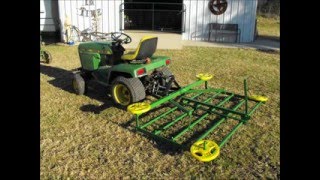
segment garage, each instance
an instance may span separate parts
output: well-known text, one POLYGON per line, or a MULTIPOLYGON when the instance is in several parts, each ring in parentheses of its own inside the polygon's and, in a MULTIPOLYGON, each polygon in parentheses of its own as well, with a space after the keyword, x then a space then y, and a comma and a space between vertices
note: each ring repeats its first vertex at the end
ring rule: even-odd
POLYGON ((66 17, 70 18, 71 23, 82 31, 87 28, 91 28, 95 31, 106 33, 120 31, 126 32, 135 31, 151 31, 155 33, 160 32, 165 32, 179 34, 181 35, 181 40, 204 41, 215 42, 223 42, 244 43, 254 41, 256 33, 256 20, 257 0, 165 0, 154 0, 152 1, 140 0, 65 0, 63 1, 58 1, 59 15, 59 20, 62 27, 60 30, 62 43, 66 41, 64 24, 66 17))
POLYGON ((47 42, 52 41, 56 41, 60 39, 60 27, 59 20, 58 5, 58 1, 50 0, 40 0, 40 35, 42 36, 42 40, 47 42))
POLYGON ((149 30, 156 31, 173 32, 177 32, 182 33, 184 30, 185 8, 181 0, 170 0, 172 1, 164 0, 156 0, 152 2, 145 0, 125 0, 123 4, 124 4, 120 10, 123 14, 124 18, 120 17, 120 21, 124 21, 124 30, 149 30))

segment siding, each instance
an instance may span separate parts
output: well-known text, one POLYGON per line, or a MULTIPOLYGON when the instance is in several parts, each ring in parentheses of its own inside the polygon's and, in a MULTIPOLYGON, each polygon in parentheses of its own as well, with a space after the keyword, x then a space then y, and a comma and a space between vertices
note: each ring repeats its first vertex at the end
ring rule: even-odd
MULTIPOLYGON (((254 39, 254 33, 255 23, 257 4, 257 0, 228 0, 228 6, 226 12, 221 15, 215 15, 211 13, 208 7, 209 0, 182 0, 186 7, 185 31, 182 35, 182 40, 207 40, 208 36, 208 23, 237 23, 241 31, 240 42, 252 42, 254 39)), ((81 16, 81 12, 80 8, 85 8, 90 11, 91 10, 101 9, 102 13, 98 30, 102 32, 112 32, 120 30, 120 12, 119 14, 120 4, 124 2, 124 0, 93 0, 94 4, 92 5, 85 5, 85 0, 58 0, 60 23, 61 21, 61 27, 62 41, 64 41, 64 23, 66 15, 70 17, 72 24, 76 26, 81 30, 83 30, 92 26, 92 20, 89 12, 89 17, 81 16)))
POLYGON ((215 15, 210 11, 208 5, 210 0, 184 0, 183 2, 186 6, 186 12, 185 31, 182 35, 183 40, 208 40, 208 23, 229 23, 238 24, 241 32, 240 42, 252 42, 254 39, 254 33, 255 23, 257 4, 257 0, 228 0, 228 6, 226 12, 221 15, 215 15))
POLYGON ((42 13, 40 13, 40 31, 47 32, 54 32, 58 30, 58 22, 56 21, 58 18, 57 2, 53 0, 40 0, 40 12, 44 12, 42 13))
POLYGON ((60 18, 61 26, 62 41, 65 41, 64 32, 65 31, 64 26, 64 22, 67 14, 68 15, 73 25, 78 27, 81 30, 92 27, 93 23, 92 18, 90 12, 92 10, 96 10, 101 9, 101 14, 100 19, 98 27, 98 31, 103 32, 114 32, 120 30, 119 11, 120 4, 124 2, 124 0, 93 0, 93 5, 85 5, 86 0, 59 0, 59 14, 60 18), (85 10, 83 15, 81 15, 81 8, 85 8, 89 12, 87 15, 85 10))

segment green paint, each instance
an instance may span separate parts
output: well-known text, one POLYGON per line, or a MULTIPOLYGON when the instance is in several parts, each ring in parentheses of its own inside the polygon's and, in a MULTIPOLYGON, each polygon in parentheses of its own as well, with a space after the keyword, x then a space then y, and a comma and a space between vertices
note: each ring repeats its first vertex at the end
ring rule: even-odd
MULTIPOLYGON (((175 140, 181 136, 189 130, 191 130, 194 126, 200 122, 209 115, 210 115, 210 112, 208 112, 204 114, 199 118, 187 127, 174 137, 173 136, 173 140, 175 140)), ((228 96, 228 97, 223 100, 223 101, 218 104, 218 106, 220 106, 229 101, 233 96, 228 96)), ((205 101, 205 102, 212 99, 213 98, 210 98, 205 101)), ((214 108, 210 110, 210 111, 214 111, 214 108)), ((199 104, 196 106, 200 106, 199 104)))
POLYGON ((238 123, 234 128, 233 128, 229 134, 225 136, 223 140, 220 142, 219 147, 222 147, 232 136, 241 125, 243 125, 243 122, 238 123))
POLYGON ((204 82, 205 81, 199 80, 189 85, 178 90, 177 91, 170 94, 169 95, 162 98, 156 101, 151 104, 151 109, 152 109, 164 103, 165 103, 174 98, 185 93, 192 88, 196 86, 198 86, 204 82))
POLYGON ((80 59, 81 65, 83 69, 91 71, 96 70, 99 68, 99 65, 101 61, 101 57, 99 53, 92 53, 86 52, 88 53, 81 53, 80 55, 80 59))
MULTIPOLYGON (((215 129, 223 122, 227 119, 225 118, 221 118, 219 121, 210 128, 204 133, 201 135, 200 136, 197 140, 198 141, 202 140, 204 138, 210 134, 208 133, 210 133, 215 129)), ((235 110, 239 108, 244 102, 245 101, 241 101, 238 105, 233 108, 233 110, 235 110)))
POLYGON ((116 72, 121 72, 130 74, 133 77, 139 77, 147 75, 145 74, 138 76, 137 73, 138 70, 144 68, 146 73, 153 71, 154 69, 166 66, 166 60, 170 58, 166 56, 154 56, 152 57, 151 58, 151 62, 150 64, 146 64, 140 63, 141 64, 129 63, 123 63, 116 65, 112 66, 112 67, 111 71, 116 72))
POLYGON ((245 103, 245 114, 249 113, 248 112, 248 103, 247 88, 247 83, 245 78, 244 80, 244 89, 245 103))
MULTIPOLYGON (((145 128, 149 126, 153 123, 162 118, 163 117, 164 117, 169 114, 176 110, 178 107, 175 107, 173 108, 168 111, 163 113, 156 117, 157 118, 152 119, 140 127, 141 128, 145 128)), ((192 99, 197 97, 201 95, 202 94, 204 93, 200 93, 196 95, 190 98, 192 98, 192 99)))
POLYGON ((220 107, 216 105, 214 105, 204 102, 202 102, 188 98, 183 97, 183 99, 187 100, 191 102, 192 102, 206 106, 213 108, 214 108, 228 112, 231 112, 235 114, 242 115, 243 115, 243 116, 247 114, 240 112, 236 111, 226 108, 220 107))

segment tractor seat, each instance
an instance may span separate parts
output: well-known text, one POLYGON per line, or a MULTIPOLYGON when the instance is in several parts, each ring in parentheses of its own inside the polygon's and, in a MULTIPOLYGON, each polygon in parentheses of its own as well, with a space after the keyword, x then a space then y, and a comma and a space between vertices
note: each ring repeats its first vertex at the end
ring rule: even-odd
POLYGON ((138 46, 135 51, 129 52, 128 53, 121 56, 121 59, 124 60, 132 61, 133 60, 140 60, 145 59, 152 56, 156 50, 157 45, 158 37, 152 36, 144 36, 140 41, 138 46))

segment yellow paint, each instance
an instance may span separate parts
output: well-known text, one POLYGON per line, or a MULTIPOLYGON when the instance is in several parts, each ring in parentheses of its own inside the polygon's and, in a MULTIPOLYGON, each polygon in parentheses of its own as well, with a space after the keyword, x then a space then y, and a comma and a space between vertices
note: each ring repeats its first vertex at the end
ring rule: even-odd
POLYGON ((133 114, 139 115, 140 114, 147 112, 151 109, 151 105, 148 103, 143 102, 139 103, 136 103, 132 104, 127 107, 127 110, 133 114))
POLYGON ((251 95, 253 96, 249 96, 249 100, 250 99, 262 102, 265 102, 269 99, 267 97, 263 96, 255 95, 251 95))
POLYGON ((121 56, 121 59, 124 60, 134 60, 137 56, 139 52, 141 45, 144 41, 154 38, 157 38, 154 36, 147 35, 149 36, 144 36, 140 41, 138 46, 136 50, 132 52, 130 52, 121 56))
POLYGON ((196 77, 204 81, 208 81, 208 80, 212 79, 213 75, 206 73, 201 73, 197 75, 196 76, 196 77))
POLYGON ((201 140, 196 142, 191 146, 190 151, 193 157, 194 157, 200 161, 204 162, 208 162, 213 160, 218 157, 218 156, 220 153, 220 148, 218 144, 213 141, 207 140, 201 140))
POLYGON ((131 100, 131 95, 129 90, 125 85, 121 84, 117 84, 117 86, 116 84, 113 90, 114 97, 116 102, 124 106, 129 105, 131 100))

